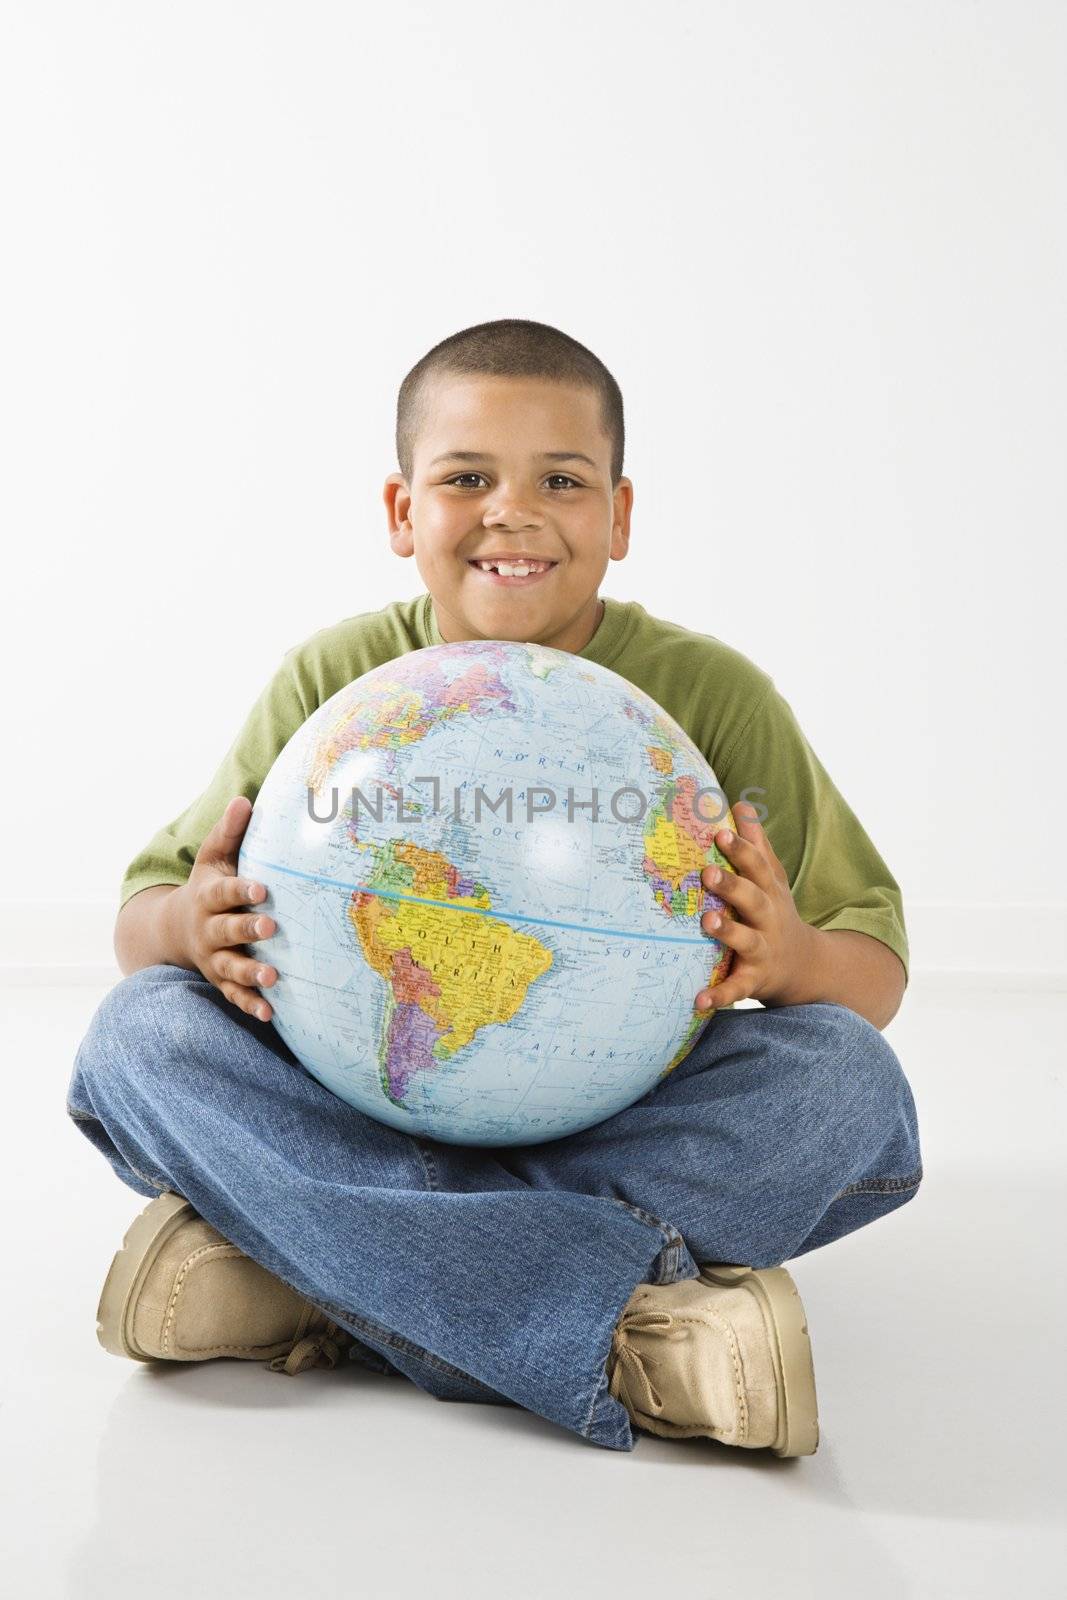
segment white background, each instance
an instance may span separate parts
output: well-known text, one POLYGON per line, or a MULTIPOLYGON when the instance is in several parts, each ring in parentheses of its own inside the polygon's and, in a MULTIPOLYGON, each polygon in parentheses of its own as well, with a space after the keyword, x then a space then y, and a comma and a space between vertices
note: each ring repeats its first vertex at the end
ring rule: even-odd
POLYGON ((398 383, 429 346, 466 325, 508 315, 551 322, 594 349, 622 386, 635 497, 630 557, 609 567, 603 590, 730 643, 768 670, 902 885, 915 970, 1064 980, 1067 884, 1062 836, 1067 220, 1064 173, 1067 6, 1035 3, 841 3, 477 4, 34 4, 0 11, 0 382, 4 811, 0 960, 9 970, 107 965, 119 883, 131 856, 203 789, 285 650, 322 626, 423 590, 416 568, 390 553, 380 490, 395 462, 393 428, 398 383))

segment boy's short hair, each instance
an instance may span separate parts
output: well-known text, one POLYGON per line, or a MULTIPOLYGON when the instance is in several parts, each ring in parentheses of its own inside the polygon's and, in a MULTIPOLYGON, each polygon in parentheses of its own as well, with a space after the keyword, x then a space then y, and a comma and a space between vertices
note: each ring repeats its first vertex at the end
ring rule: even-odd
POLYGON ((622 392, 611 373, 593 352, 573 338, 548 324, 522 319, 501 319, 467 327, 443 340, 428 351, 403 379, 398 395, 396 421, 396 448, 400 471, 409 487, 412 481, 415 440, 424 416, 422 401, 427 382, 442 375, 477 375, 543 378, 592 388, 600 396, 602 425, 611 440, 611 477, 613 490, 622 478, 624 450, 624 418, 622 392))

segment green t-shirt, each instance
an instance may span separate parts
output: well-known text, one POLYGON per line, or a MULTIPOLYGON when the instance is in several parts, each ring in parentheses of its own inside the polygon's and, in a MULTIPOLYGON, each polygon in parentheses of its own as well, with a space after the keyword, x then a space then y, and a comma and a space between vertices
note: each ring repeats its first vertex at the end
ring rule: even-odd
MULTIPOLYGON (((730 804, 750 799, 783 866, 801 919, 821 929, 853 929, 878 938, 899 956, 908 979, 909 953, 900 888, 878 851, 808 743, 790 707, 766 672, 721 640, 650 615, 640 604, 602 596, 605 611, 595 635, 578 655, 610 669, 646 692, 679 723, 705 756, 730 804)), ((271 766, 295 730, 339 689, 380 664, 420 648, 441 644, 429 592, 322 628, 286 652, 204 792, 171 822, 159 830, 131 862, 122 881, 119 906, 148 886, 186 882, 201 842, 235 794, 254 800, 271 766)), ((713 796, 704 805, 710 818, 717 802, 713 796)))

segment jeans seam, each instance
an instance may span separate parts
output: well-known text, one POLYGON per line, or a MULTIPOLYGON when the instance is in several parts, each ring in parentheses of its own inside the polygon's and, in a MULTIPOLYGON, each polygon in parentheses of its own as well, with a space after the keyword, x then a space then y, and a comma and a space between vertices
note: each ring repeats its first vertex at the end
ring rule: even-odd
POLYGON ((594 1386, 593 1395, 582 1430, 582 1436, 591 1439, 593 1435, 593 1420, 597 1405, 597 1397, 603 1385, 605 1396, 617 1404, 622 1404, 628 1420, 622 1423, 610 1440, 610 1447, 616 1449, 622 1448, 629 1429, 632 1437, 632 1420, 625 1405, 610 1394, 609 1380, 606 1375, 606 1358, 604 1367, 598 1375, 594 1386))
POLYGON ((840 1199, 851 1195, 863 1193, 891 1193, 917 1187, 922 1180, 923 1170, 921 1166, 912 1174, 904 1178, 874 1177, 860 1180, 848 1186, 837 1194, 834 1199, 840 1199))
POLYGON ((623 1206, 643 1222, 656 1228, 663 1237, 665 1245, 673 1244, 681 1240, 681 1236, 673 1226, 660 1218, 633 1203, 616 1196, 617 1203, 623 1206))
POLYGON ((314 1303, 344 1325, 405 1354, 413 1356, 429 1366, 457 1379, 473 1384, 489 1395, 497 1392, 470 1374, 446 1361, 391 1330, 385 1329, 371 1320, 353 1314, 350 1309, 338 1306, 328 1301, 315 1299, 314 1303))
POLYGON ((660 1277, 649 1281, 664 1283, 674 1282, 682 1251, 687 1248, 685 1240, 681 1233, 669 1223, 638 1206, 619 1197, 615 1197, 618 1204, 622 1205, 645 1224, 653 1227, 660 1233, 663 1240, 663 1249, 660 1254, 667 1252, 665 1260, 662 1264, 660 1277))
MULTIPOLYGON (((659 1234, 663 1242, 659 1256, 669 1247, 670 1252, 663 1268, 676 1271, 681 1250, 686 1248, 683 1236, 670 1225, 634 1204, 615 1196, 618 1203, 659 1234)), ((595 1374, 581 1429, 582 1436, 591 1439, 598 1397, 606 1381, 607 1356, 595 1374)), ((626 1434, 624 1430, 615 1435, 615 1446, 619 1444, 626 1434)), ((661 1277, 658 1281, 674 1281, 661 1277)))
MULTIPOLYGON (((161 1180, 159 1176, 149 1176, 139 1171, 122 1152, 118 1151, 116 1145, 116 1149, 127 1169, 148 1186, 158 1190, 159 1195, 171 1192, 166 1181, 161 1180)), ((99 1119, 94 1115, 80 1113, 71 1109, 68 1104, 66 1110, 71 1120, 80 1124, 99 1124, 99 1119)))
POLYGON ((412 1139, 422 1163, 426 1176, 428 1188, 435 1192, 440 1191, 441 1186, 437 1166, 431 1151, 421 1142, 417 1139, 412 1139))

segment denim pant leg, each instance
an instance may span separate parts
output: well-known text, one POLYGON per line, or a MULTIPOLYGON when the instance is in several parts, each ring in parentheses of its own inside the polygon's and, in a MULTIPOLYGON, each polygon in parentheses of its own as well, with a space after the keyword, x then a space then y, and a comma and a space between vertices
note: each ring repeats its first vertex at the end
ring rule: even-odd
POLYGON ((915 1194, 923 1175, 914 1097, 898 1058, 880 1031, 848 1007, 822 1002, 776 1008, 717 1012, 684 1062, 635 1104, 587 1131, 545 1144, 496 1150, 507 1170, 536 1187, 568 1188, 623 1200, 675 1225, 696 1263, 725 1262, 761 1267, 776 1266, 845 1235, 900 1206, 915 1194))
POLYGON ((324 1310, 367 1348, 437 1398, 518 1404, 604 1448, 630 1451, 636 1444, 627 1412, 607 1391, 605 1364, 619 1313, 637 1284, 694 1276, 698 1270, 676 1228, 618 1195, 532 1187, 501 1164, 495 1151, 420 1140, 376 1121, 332 1094, 303 1068, 272 1027, 237 1010, 198 973, 162 963, 127 976, 105 995, 76 1054, 66 1111, 124 1182, 141 1195, 178 1192, 227 1239, 324 1310))

